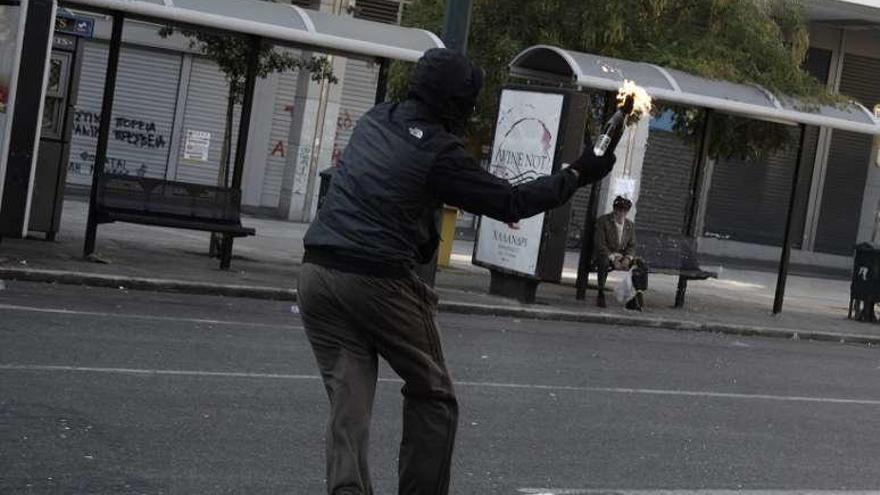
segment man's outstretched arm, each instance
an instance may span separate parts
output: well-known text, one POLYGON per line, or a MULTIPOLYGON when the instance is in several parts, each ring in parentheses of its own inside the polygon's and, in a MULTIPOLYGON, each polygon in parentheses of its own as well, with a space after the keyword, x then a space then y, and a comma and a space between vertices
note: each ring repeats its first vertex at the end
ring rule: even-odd
POLYGON ((476 161, 462 150, 440 159, 433 167, 428 179, 429 188, 435 197, 447 204, 461 208, 471 213, 488 216, 503 222, 511 223, 563 205, 569 200, 579 187, 601 180, 609 173, 615 161, 612 152, 601 158, 593 156, 591 147, 587 147, 583 155, 568 167, 551 174, 516 186, 483 170, 476 161))

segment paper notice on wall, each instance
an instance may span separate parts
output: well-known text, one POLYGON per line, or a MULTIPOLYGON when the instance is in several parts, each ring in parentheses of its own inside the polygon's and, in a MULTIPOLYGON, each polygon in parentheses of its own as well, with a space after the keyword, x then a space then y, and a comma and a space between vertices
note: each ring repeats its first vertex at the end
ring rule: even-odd
POLYGON ((192 130, 187 130, 184 151, 184 160, 200 162, 208 162, 209 154, 211 139, 211 133, 202 131, 192 130))
POLYGON ((635 180, 630 177, 615 177, 612 179, 611 190, 611 197, 614 198, 618 196, 622 196, 632 201, 635 199, 635 180))

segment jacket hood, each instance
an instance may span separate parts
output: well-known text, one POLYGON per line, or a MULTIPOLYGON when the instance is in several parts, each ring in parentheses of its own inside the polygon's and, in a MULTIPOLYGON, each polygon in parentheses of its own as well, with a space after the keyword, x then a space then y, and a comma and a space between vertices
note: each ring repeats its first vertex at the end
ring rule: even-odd
POLYGON ((463 54, 453 50, 441 48, 435 48, 427 51, 418 62, 411 76, 408 97, 419 101, 428 106, 450 132, 461 134, 474 110, 483 82, 483 71, 463 54))

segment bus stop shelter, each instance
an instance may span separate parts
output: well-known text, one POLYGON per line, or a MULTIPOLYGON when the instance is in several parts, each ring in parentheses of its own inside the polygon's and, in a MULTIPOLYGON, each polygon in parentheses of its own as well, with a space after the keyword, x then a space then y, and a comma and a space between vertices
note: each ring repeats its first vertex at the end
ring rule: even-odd
MULTIPOLYGON (((652 64, 605 57, 593 54, 577 52, 549 45, 538 45, 526 49, 516 56, 510 64, 510 76, 547 85, 573 87, 581 89, 615 92, 622 86, 624 80, 631 80, 643 87, 654 99, 664 103, 701 108, 708 111, 694 166, 691 195, 682 231, 686 236, 696 237, 695 218, 701 196, 701 175, 708 159, 708 112, 716 111, 743 117, 800 127, 799 156, 803 148, 804 126, 820 126, 863 134, 880 135, 880 121, 867 109, 856 102, 837 106, 808 103, 782 95, 776 95, 759 86, 705 78, 681 71, 652 64)), ((792 224, 801 160, 800 155, 797 160, 790 195, 773 311, 781 313, 790 259, 792 224)), ((586 275, 581 282, 579 273, 579 285, 586 286, 586 275)))
MULTIPOLYGON (((253 230, 241 227, 239 217, 242 181, 258 68, 258 50, 265 43, 323 54, 376 60, 381 65, 376 100, 384 100, 389 60, 416 62, 427 49, 444 46, 435 34, 428 31, 385 24, 302 8, 292 5, 256 0, 62 0, 44 15, 50 23, 57 8, 68 8, 106 15, 112 18, 112 31, 100 115, 112 116, 124 22, 128 19, 190 29, 229 33, 247 40, 250 52, 230 187, 224 188, 157 180, 145 181, 108 174, 104 171, 112 118, 102 118, 99 127, 84 249, 85 256, 94 252, 97 224, 109 221, 124 221, 224 233, 224 240, 221 255, 221 267, 228 268, 232 253, 233 237, 253 234, 253 230), (140 196, 138 200, 123 196, 133 191, 140 196)), ((15 171, 21 176, 32 175, 31 170, 15 171)), ((317 167, 317 156, 310 165, 317 167)), ((50 31, 40 36, 53 36, 50 31)), ((27 225, 26 212, 22 224, 27 225)), ((51 39, 42 46, 51 46, 51 39)), ((29 204, 20 210, 27 212, 29 204)))

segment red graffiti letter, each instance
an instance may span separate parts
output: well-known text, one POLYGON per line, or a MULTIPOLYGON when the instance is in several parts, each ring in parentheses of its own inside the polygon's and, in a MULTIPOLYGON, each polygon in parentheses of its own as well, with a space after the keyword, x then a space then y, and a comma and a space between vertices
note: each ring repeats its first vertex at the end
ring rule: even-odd
POLYGON ((278 141, 272 151, 271 156, 278 156, 285 157, 285 152, 284 145, 283 141, 278 141))

